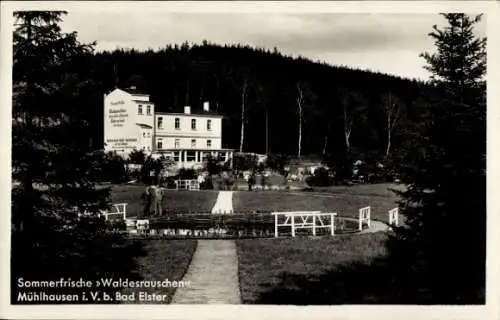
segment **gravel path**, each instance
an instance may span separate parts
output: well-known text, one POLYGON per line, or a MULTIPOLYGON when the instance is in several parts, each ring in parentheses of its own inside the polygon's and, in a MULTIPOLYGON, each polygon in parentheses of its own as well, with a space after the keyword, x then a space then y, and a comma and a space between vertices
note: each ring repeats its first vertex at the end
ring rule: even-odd
POLYGON ((190 288, 178 288, 172 300, 172 304, 241 304, 238 275, 238 265, 235 242, 232 240, 199 240, 198 245, 188 270, 183 279, 185 282, 190 281, 190 288))
POLYGON ((232 199, 233 191, 219 191, 217 200, 211 212, 214 214, 216 213, 221 214, 232 214, 233 212, 233 208, 232 199))

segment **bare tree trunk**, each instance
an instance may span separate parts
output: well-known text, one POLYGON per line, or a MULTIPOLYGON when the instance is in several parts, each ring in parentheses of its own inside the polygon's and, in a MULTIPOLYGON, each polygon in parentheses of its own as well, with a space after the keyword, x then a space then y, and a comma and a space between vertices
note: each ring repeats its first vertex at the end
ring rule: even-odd
POLYGON ((389 156, 391 144, 391 132, 392 131, 388 130, 388 138, 386 152, 386 158, 390 157, 389 156))
POLYGON ((386 107, 386 111, 387 121, 386 125, 387 135, 386 158, 388 158, 390 154, 390 151, 392 139, 392 132, 397 123, 399 119, 399 114, 400 110, 399 106, 395 102, 392 96, 392 92, 388 94, 388 99, 386 107))
POLYGON ((330 131, 330 127, 331 125, 330 121, 328 121, 326 133, 325 132, 324 144, 322 152, 322 153, 323 158, 326 154, 328 141, 328 136, 330 131))
POLYGON ((241 97, 241 124, 240 141, 239 152, 243 152, 244 135, 245 119, 245 106, 247 91, 247 80, 245 79, 242 86, 241 97))
POLYGON ((345 138, 346 148, 349 153, 350 149, 350 137, 352 130, 352 121, 353 123, 352 117, 349 117, 347 113, 347 107, 344 103, 343 107, 344 117, 344 134, 345 138))
POLYGON ((298 82, 297 87, 297 93, 298 95, 296 99, 299 117, 299 121, 298 150, 298 157, 300 160, 301 154, 302 132, 302 125, 303 107, 304 99, 303 95, 303 91, 299 83, 298 82))
POLYGON ((302 113, 301 115, 302 110, 300 110, 299 123, 299 129, 298 146, 298 156, 299 160, 301 156, 301 151, 302 133, 302 113))

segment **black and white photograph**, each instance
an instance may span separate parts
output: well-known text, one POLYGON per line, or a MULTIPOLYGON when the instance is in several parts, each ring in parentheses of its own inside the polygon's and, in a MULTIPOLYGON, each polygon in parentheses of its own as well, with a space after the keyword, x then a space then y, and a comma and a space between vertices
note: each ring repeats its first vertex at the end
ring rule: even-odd
MULTIPOLYGON (((2 63, 8 60, 9 83, 1 84, 10 104, 6 145, 10 150, 2 165, 11 171, 3 179, 8 201, 1 227, 9 243, 2 268, 8 268, 6 304, 13 308, 72 305, 123 308, 130 305, 187 309, 195 305, 252 306, 486 306, 491 292, 487 288, 487 191, 487 90, 488 10, 480 7, 435 11, 321 10, 319 4, 298 2, 292 11, 290 3, 260 3, 218 2, 204 12, 191 2, 66 2, 56 6, 7 2, 2 5, 2 35, 9 33, 12 43, 2 41, 2 63)), ((91 316, 80 311, 71 318, 91 316)))

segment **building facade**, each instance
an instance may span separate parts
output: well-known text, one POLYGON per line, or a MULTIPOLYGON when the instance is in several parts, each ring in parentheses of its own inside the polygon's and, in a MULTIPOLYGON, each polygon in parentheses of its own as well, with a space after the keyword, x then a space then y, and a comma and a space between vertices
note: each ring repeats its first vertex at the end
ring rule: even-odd
POLYGON ((128 90, 116 89, 104 96, 104 148, 106 152, 114 151, 126 158, 133 150, 143 150, 147 154, 151 154, 155 156, 164 155, 173 159, 178 167, 190 168, 195 167, 201 167, 209 155, 224 161, 231 161, 233 153, 233 149, 222 149, 222 116, 212 113, 208 102, 203 103, 203 110, 196 114, 192 114, 190 106, 184 107, 183 113, 170 113, 156 112, 154 103, 150 102, 149 95, 137 93, 132 89, 128 90))

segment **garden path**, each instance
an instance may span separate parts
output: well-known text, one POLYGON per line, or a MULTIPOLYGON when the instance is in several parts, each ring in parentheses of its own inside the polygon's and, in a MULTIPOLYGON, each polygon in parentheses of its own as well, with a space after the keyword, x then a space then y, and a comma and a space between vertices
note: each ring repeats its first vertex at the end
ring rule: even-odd
POLYGON ((174 304, 241 304, 238 275, 238 263, 237 259, 236 246, 234 240, 199 240, 198 245, 188 270, 183 279, 185 282, 190 281, 190 287, 178 288, 175 293, 172 302, 174 304))
POLYGON ((233 212, 233 206, 232 201, 233 191, 219 191, 217 199, 215 204, 213 208, 212 209, 212 214, 232 214, 233 212))
POLYGON ((370 233, 374 233, 384 231, 384 232, 392 230, 391 229, 391 228, 388 224, 375 220, 371 220, 370 223, 370 227, 359 232, 361 234, 370 233))

